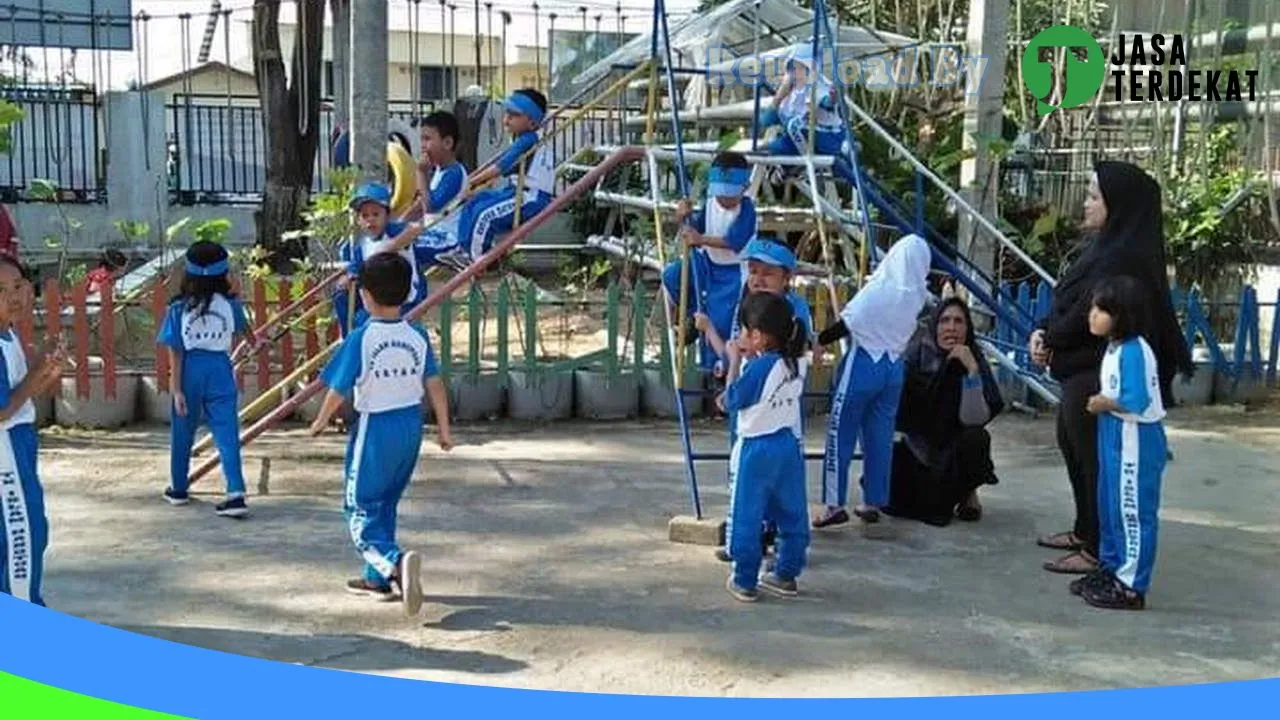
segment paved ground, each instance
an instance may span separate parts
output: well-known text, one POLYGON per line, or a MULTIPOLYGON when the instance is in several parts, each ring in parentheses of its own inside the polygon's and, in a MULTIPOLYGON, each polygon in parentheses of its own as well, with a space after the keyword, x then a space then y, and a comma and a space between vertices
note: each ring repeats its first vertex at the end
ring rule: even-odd
MULTIPOLYGON (((1065 528, 1069 497, 1049 420, 1007 415, 994 428, 1000 485, 984 492, 985 520, 941 529, 900 521, 895 541, 871 541, 850 530, 816 534, 801 599, 740 605, 722 591, 726 570, 705 548, 667 543, 666 522, 687 509, 677 436, 672 424, 518 426, 507 424, 466 427, 460 434, 464 445, 446 459, 430 445, 400 515, 403 541, 426 552, 428 602, 419 621, 405 619, 398 608, 346 596, 339 586, 359 567, 340 519, 341 435, 311 441, 299 429, 277 434, 250 449, 247 470, 252 487, 264 452, 274 455, 270 496, 250 498, 255 517, 243 523, 214 517, 211 495, 186 508, 170 508, 159 500, 167 465, 164 430, 46 435, 42 463, 54 535, 46 597, 59 610, 138 632, 225 651, 340 669, 457 682, 574 690, 697 695, 854 696, 999 693, 1200 682, 1273 676, 1280 666, 1280 431, 1276 416, 1207 409, 1181 418, 1170 434, 1178 457, 1166 476, 1159 566, 1147 613, 1094 611, 1066 593, 1066 579, 1037 569, 1052 554, 1033 546, 1035 534, 1065 528)), ((724 508, 723 465, 703 467, 704 494, 713 513, 724 508)), ((699 432, 703 445, 722 442, 718 429, 699 432)))

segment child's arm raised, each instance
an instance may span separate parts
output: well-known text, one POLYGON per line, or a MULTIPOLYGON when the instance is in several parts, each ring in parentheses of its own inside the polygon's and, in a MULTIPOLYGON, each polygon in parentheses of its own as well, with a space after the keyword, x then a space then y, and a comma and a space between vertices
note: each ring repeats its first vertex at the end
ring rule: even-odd
POLYGON ((410 246, 422 232, 423 226, 421 222, 412 222, 406 224, 402 230, 395 237, 391 238, 391 242, 389 249, 393 251, 400 251, 410 246))

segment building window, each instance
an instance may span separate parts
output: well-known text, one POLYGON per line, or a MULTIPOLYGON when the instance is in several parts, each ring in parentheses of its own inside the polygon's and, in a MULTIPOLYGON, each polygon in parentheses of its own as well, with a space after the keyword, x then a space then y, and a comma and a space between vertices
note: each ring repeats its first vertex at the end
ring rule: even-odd
POLYGON ((425 100, 438 100, 450 98, 455 96, 455 69, 433 66, 420 66, 418 74, 419 92, 419 97, 425 100))
POLYGON ((335 85, 334 72, 334 65, 332 60, 325 60, 323 67, 323 77, 322 96, 331 98, 335 96, 334 89, 335 85))

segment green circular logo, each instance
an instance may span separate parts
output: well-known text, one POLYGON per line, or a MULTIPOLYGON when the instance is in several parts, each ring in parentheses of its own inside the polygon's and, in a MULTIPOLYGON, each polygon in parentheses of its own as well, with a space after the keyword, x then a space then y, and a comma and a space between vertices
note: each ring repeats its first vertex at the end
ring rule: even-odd
POLYGON ((1046 115, 1056 110, 1077 107, 1093 99, 1101 88, 1106 76, 1106 60, 1100 46, 1091 34, 1079 27, 1060 25, 1042 30, 1028 43, 1023 55, 1022 77, 1026 86, 1037 99, 1038 115, 1046 115), (1043 48, 1064 48, 1065 67, 1061 68, 1065 85, 1061 99, 1056 105, 1049 102, 1053 92, 1053 60, 1040 57, 1043 48), (1086 53, 1083 59, 1073 51, 1078 47, 1086 53))

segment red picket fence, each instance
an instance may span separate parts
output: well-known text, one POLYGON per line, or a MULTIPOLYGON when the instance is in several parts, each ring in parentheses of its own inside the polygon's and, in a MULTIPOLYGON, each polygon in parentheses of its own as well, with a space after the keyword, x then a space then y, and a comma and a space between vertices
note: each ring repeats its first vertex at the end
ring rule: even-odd
MULTIPOLYGON (((62 343, 74 369, 76 398, 90 398, 92 378, 101 378, 106 398, 115 398, 119 374, 155 374, 160 388, 168 387, 170 368, 168 352, 154 341, 171 301, 164 283, 156 283, 121 309, 109 283, 100 294, 88 295, 84 281, 66 289, 55 278, 43 282, 40 296, 27 304, 13 322, 33 364, 38 354, 62 343), (117 336, 124 321, 119 310, 134 311, 133 317, 145 320, 149 341, 134 343, 145 351, 134 353, 124 363, 117 349, 117 336)), ((338 337, 338 328, 335 322, 319 323, 318 318, 330 315, 325 308, 299 323, 296 319, 319 303, 327 303, 327 294, 321 291, 283 322, 294 324, 287 330, 277 329, 278 338, 237 367, 237 379, 243 391, 246 375, 254 378, 260 391, 286 376, 338 337)), ((291 277, 265 281, 257 278, 243 284, 251 290, 244 300, 251 327, 257 329, 268 317, 288 307, 296 296, 293 289, 298 286, 291 277)), ((312 289, 316 283, 308 278, 301 286, 302 292, 312 289)))

